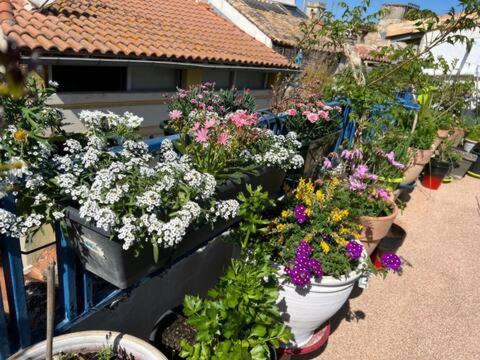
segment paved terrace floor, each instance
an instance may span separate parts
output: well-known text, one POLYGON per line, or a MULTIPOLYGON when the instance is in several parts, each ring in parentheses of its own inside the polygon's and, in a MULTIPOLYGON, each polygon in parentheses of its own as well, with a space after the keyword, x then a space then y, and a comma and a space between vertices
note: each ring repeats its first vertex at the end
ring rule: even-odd
POLYGON ((437 191, 431 191, 419 185, 413 192, 406 208, 396 222, 407 231, 407 238, 398 253, 405 261, 403 275, 389 275, 384 281, 380 276, 370 280, 368 289, 362 292, 355 290, 350 300, 332 321, 333 332, 324 351, 309 358, 325 360, 365 360, 440 359, 471 360, 480 359, 480 180, 469 177, 444 185, 437 191))

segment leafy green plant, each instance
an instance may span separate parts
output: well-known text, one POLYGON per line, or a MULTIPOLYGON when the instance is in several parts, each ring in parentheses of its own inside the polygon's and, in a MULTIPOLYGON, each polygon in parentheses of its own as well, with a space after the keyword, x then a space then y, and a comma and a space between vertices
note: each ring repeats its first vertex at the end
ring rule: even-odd
POLYGON ((246 250, 249 244, 249 241, 253 236, 267 232, 267 226, 270 221, 263 216, 264 211, 269 207, 273 206, 275 202, 269 198, 269 194, 263 190, 261 186, 257 187, 254 191, 249 183, 246 188, 246 193, 240 193, 238 197, 239 203, 240 201, 239 215, 242 219, 239 225, 239 233, 242 238, 241 242, 242 250, 246 250))
POLYGON ((480 125, 475 125, 470 129, 466 135, 466 139, 467 138, 474 141, 480 141, 480 125))
POLYGON ((461 159, 461 155, 453 150, 453 144, 450 140, 446 140, 441 143, 437 149, 436 154, 437 158, 441 161, 443 162, 447 162, 452 164, 457 162, 457 161, 461 159))
POLYGON ((186 296, 184 303, 184 313, 188 321, 197 331, 196 344, 190 344, 183 340, 181 356, 188 359, 209 360, 223 360, 240 359, 265 360, 270 359, 270 346, 277 348, 282 344, 291 340, 291 334, 288 328, 282 324, 279 310, 276 303, 278 295, 278 282, 270 263, 270 257, 259 251, 247 259, 233 260, 231 266, 213 289, 208 292, 208 298, 202 299, 197 296, 186 296))

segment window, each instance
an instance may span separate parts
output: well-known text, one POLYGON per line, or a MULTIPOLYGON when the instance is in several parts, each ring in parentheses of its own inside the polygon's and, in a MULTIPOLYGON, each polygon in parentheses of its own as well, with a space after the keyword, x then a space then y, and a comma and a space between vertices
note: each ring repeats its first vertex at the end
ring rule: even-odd
POLYGON ((171 68, 153 67, 144 67, 134 66, 129 69, 130 73, 131 89, 133 91, 175 91, 179 81, 179 72, 175 69, 171 68))
POLYGON ((255 89, 265 89, 265 85, 266 73, 261 72, 249 71, 236 71, 236 87, 240 89, 246 89, 244 88, 255 89))
POLYGON ((63 65, 57 66, 52 66, 52 80, 58 82, 59 86, 58 91, 61 92, 114 92, 126 90, 127 68, 123 67, 95 66, 65 66, 63 65))

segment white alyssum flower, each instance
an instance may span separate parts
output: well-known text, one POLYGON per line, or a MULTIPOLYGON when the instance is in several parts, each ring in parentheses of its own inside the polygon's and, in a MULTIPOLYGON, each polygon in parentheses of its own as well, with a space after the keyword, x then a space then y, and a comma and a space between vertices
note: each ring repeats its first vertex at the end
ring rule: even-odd
POLYGON ((0 235, 15 236, 17 233, 17 219, 16 215, 4 209, 0 208, 0 235))
POLYGON ((224 201, 220 201, 216 204, 215 215, 217 217, 224 218, 222 219, 229 220, 235 218, 238 214, 240 206, 237 200, 226 200, 224 201))

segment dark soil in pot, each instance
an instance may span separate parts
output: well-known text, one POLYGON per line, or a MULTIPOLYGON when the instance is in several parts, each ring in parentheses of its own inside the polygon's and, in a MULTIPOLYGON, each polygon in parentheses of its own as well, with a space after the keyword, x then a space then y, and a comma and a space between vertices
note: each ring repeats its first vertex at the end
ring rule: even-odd
POLYGON ((185 317, 174 311, 167 311, 161 318, 157 326, 153 342, 153 344, 165 354, 169 359, 173 360, 182 359, 179 355, 181 351, 181 341, 185 340, 191 344, 194 344, 196 340, 196 330, 190 325, 189 325, 185 317))

